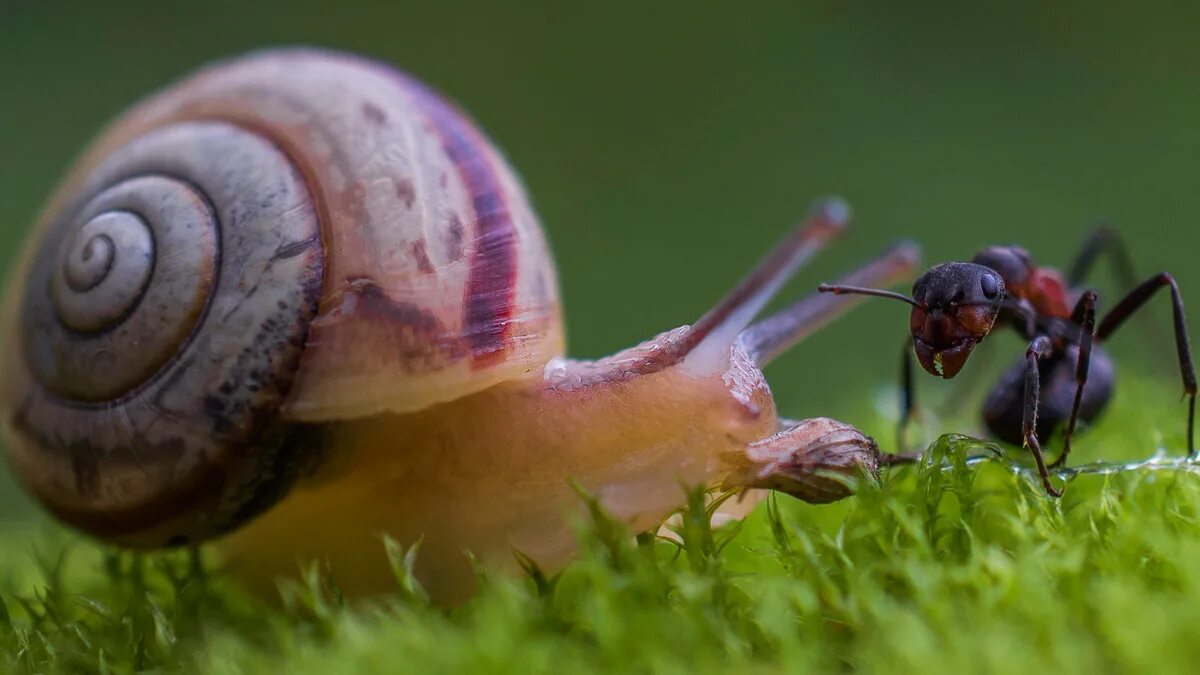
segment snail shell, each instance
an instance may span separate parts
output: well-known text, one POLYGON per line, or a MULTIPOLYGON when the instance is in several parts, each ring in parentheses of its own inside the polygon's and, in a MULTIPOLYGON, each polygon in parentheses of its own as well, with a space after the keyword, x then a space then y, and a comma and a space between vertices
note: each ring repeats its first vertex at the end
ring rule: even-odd
POLYGON ((279 499, 305 460, 312 424, 422 408, 533 374, 563 350, 556 274, 542 232, 518 181, 496 149, 460 112, 423 85, 386 66, 350 56, 314 50, 264 51, 207 68, 138 104, 109 127, 77 163, 40 219, 10 285, 4 319, 9 335, 3 356, 0 395, 12 467, 32 494, 64 520, 97 536, 133 546, 157 546, 205 539, 235 527, 279 499))

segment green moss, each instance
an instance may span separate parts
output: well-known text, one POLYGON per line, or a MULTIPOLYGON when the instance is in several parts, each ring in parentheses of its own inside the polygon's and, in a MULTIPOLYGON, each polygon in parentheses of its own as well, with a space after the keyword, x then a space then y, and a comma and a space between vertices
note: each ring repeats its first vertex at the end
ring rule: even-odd
POLYGON ((1047 500, 1027 470, 1002 457, 968 463, 967 457, 993 455, 985 445, 953 435, 935 443, 923 464, 894 472, 852 499, 827 507, 812 507, 784 498, 772 500, 735 529, 710 530, 699 495, 679 526, 682 545, 649 537, 629 538, 599 510, 581 532, 581 558, 561 575, 547 576, 526 560, 527 579, 487 578, 480 598, 451 612, 431 608, 408 571, 420 551, 389 544, 399 583, 395 597, 350 608, 314 568, 284 591, 285 608, 267 607, 245 597, 191 555, 149 556, 114 555, 54 534, 28 560, 37 572, 23 571, 10 556, 10 584, 0 616, 0 659, 5 671, 125 672, 158 668, 221 673, 438 672, 884 672, 888 673, 1184 671, 1200 659, 1200 643, 1192 638, 1200 592, 1192 567, 1200 558, 1200 477, 1187 467, 1077 476, 1061 501, 1047 500))

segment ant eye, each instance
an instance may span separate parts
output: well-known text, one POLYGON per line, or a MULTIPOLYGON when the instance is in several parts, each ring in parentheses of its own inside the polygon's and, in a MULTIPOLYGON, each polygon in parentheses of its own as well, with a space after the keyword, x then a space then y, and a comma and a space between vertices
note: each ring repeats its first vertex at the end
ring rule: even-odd
POLYGON ((996 276, 989 274, 981 275, 980 284, 981 290, 986 298, 990 300, 996 298, 999 292, 999 281, 996 276))

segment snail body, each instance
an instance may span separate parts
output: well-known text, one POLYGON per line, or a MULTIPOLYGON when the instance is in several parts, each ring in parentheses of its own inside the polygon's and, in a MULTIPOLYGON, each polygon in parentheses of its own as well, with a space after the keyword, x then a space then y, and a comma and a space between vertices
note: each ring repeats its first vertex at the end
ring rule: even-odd
MULTIPOLYGON (((136 105, 107 129, 78 162, 42 215, 10 282, 4 317, 7 334, 0 393, 10 465, 28 491, 63 521, 105 541, 144 549, 217 539, 234 567, 263 578, 294 571, 297 557, 325 558, 343 588, 352 593, 379 590, 389 576, 379 534, 423 543, 417 573, 438 599, 457 600, 472 587, 464 548, 505 566, 513 546, 551 567, 568 558, 573 542, 566 515, 580 508, 569 481, 575 480, 636 529, 649 528, 682 503, 681 483, 732 487, 772 487, 818 501, 843 494, 801 462, 805 452, 844 447, 858 452, 848 464, 874 472, 874 445, 850 426, 823 419, 782 426, 759 366, 842 307, 816 297, 750 327, 750 321, 788 276, 843 227, 846 215, 835 202, 823 205, 726 299, 700 320, 603 360, 588 362, 566 360, 556 274, 542 230, 514 173, 484 135, 456 108, 419 82, 382 64, 325 50, 269 50, 210 66, 136 105)), ((913 250, 901 247, 863 270, 868 282, 884 283, 910 270, 913 250)))

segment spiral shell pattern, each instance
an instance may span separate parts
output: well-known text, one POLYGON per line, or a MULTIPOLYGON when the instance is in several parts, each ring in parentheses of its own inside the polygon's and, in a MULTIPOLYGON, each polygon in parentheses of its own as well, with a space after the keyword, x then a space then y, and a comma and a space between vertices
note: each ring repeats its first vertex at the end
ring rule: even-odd
POLYGON ((55 358, 35 360, 42 380, 55 393, 78 400, 101 401, 118 398, 155 374, 189 337, 209 299, 217 273, 217 218, 204 196, 186 182, 161 175, 144 175, 117 182, 86 205, 67 236, 49 288, 56 325, 38 340, 55 358))
POLYGON ((88 530, 125 543, 159 545, 212 535, 238 523, 270 499, 281 477, 273 450, 282 443, 275 412, 289 389, 320 294, 323 260, 317 215, 305 183, 287 155, 263 136, 229 123, 196 120, 147 131, 105 157, 70 194, 79 195, 53 213, 31 255, 17 325, 31 382, 5 385, 23 393, 13 422, 18 440, 9 455, 28 486, 61 517, 88 530))

